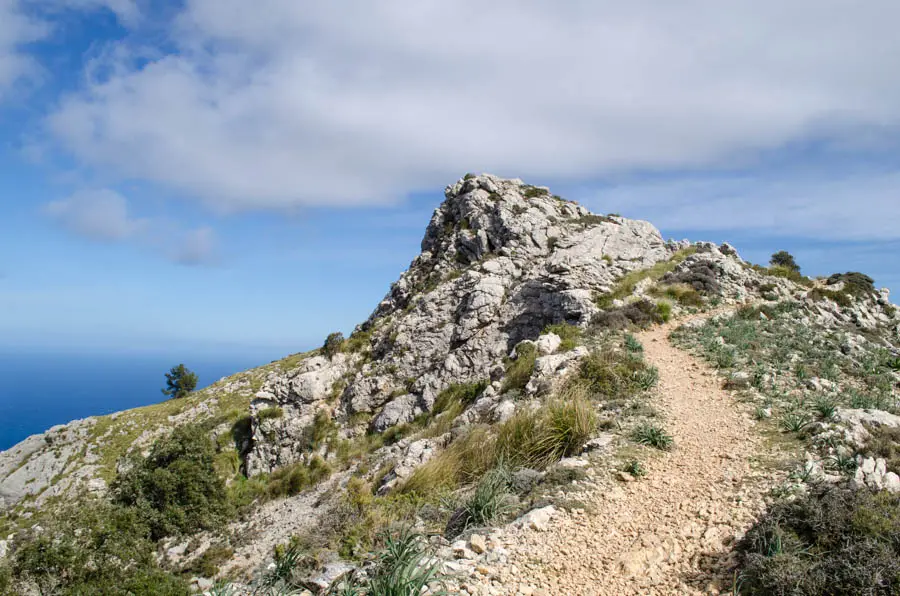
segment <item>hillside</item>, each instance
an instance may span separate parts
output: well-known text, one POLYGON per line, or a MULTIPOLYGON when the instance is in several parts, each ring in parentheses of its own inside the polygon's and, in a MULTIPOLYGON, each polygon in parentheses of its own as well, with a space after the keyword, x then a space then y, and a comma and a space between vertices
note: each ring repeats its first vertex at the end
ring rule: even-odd
MULTIPOLYGON (((129 578, 108 594, 181 594, 191 585, 217 594, 315 592, 329 588, 376 595, 397 540, 416 554, 409 569, 431 572, 452 590, 472 594, 549 594, 704 593, 733 589, 739 572, 746 593, 773 593, 781 576, 820 587, 838 576, 753 551, 768 518, 790 501, 814 503, 825 487, 883 500, 900 488, 900 417, 895 416, 900 378, 900 316, 885 291, 857 272, 810 280, 791 267, 752 266, 728 245, 666 241, 650 223, 594 213, 543 188, 487 175, 469 175, 449 186, 425 233, 420 254, 351 337, 330 336, 320 348, 229 377, 183 399, 58 426, 0 453, 0 593, 95 594, 103 572, 129 578), (191 475, 211 469, 210 492, 221 482, 221 503, 170 483, 165 499, 144 492, 189 459, 191 475), (127 526, 129 556, 109 556, 97 536, 127 526), (208 450, 187 443, 210 438, 208 450)), ((816 549, 815 539, 798 532, 776 556, 816 549)), ((864 589, 887 569, 872 566, 840 584, 864 589)), ((870 593, 900 591, 894 578, 870 593)), ((870 551, 867 561, 889 560, 889 553, 870 551)))

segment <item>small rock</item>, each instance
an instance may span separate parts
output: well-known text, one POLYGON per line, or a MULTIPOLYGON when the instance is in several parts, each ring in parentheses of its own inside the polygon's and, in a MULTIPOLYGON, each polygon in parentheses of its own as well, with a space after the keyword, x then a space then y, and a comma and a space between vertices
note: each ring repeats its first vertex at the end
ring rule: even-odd
POLYGON ((635 477, 628 473, 620 470, 617 474, 618 479, 623 482, 633 482, 635 479, 635 477))
POLYGON ((515 523, 517 526, 530 528, 537 531, 543 531, 547 529, 550 520, 556 512, 555 507, 551 505, 542 508, 533 510, 520 517, 515 523))
POLYGON ((745 389, 750 387, 751 381, 750 373, 739 371, 731 374, 726 382, 726 389, 745 389))
POLYGON ((553 333, 549 333, 540 336, 535 342, 535 345, 539 353, 544 356, 552 354, 558 349, 561 344, 561 338, 557 335, 553 333))
POLYGON ((469 539, 469 548, 477 554, 482 554, 487 551, 487 546, 485 537, 479 534, 473 534, 469 539))

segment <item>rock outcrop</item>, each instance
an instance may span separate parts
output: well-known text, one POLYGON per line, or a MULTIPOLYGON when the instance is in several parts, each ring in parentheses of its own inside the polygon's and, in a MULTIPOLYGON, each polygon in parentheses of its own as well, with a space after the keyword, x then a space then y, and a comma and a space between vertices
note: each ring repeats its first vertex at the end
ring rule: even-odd
POLYGON ((285 375, 272 373, 254 401, 253 446, 245 461, 250 474, 267 471, 300 459, 302 437, 320 410, 340 421, 371 416, 374 431, 409 421, 431 408, 438 393, 450 384, 489 379, 491 368, 502 362, 519 341, 537 338, 548 324, 564 323, 586 326, 598 309, 594 300, 627 271, 646 268, 671 256, 678 246, 665 243, 657 228, 646 222, 592 214, 586 208, 519 181, 484 175, 465 178, 446 189, 446 201, 434 213, 422 243, 422 251, 354 335, 356 354, 313 358, 285 375), (259 421, 259 411, 282 407, 285 416, 259 421))

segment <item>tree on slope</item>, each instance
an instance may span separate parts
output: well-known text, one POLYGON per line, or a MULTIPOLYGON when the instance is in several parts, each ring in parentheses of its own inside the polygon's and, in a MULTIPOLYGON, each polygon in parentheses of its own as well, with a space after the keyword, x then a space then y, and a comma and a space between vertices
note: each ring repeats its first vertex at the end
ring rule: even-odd
POLYGON ((770 261, 770 265, 784 268, 792 271, 799 272, 800 268, 793 256, 788 252, 783 250, 773 254, 770 261))
POLYGON ((174 399, 182 398, 196 389, 198 382, 198 378, 196 374, 187 368, 183 364, 179 364, 165 374, 166 380, 167 388, 162 390, 163 394, 169 396, 174 399))

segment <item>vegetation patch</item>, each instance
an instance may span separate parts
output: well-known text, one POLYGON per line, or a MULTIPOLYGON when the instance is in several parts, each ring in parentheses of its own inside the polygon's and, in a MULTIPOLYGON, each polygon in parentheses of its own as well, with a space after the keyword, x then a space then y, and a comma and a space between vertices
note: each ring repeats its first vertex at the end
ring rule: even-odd
POLYGON ((738 546, 740 565, 737 583, 740 594, 753 595, 817 596, 870 594, 875 595, 888 595, 900 592, 900 496, 841 487, 814 488, 809 495, 790 502, 782 502, 773 506, 765 516, 751 528, 738 546))
POLYGON ((543 334, 553 333, 560 337, 561 343, 558 349, 559 352, 565 352, 570 351, 579 345, 582 334, 582 330, 578 326, 565 323, 549 325, 543 330, 543 334))
POLYGON ((665 275, 671 272, 688 257, 696 253, 696 248, 691 247, 677 252, 668 260, 659 262, 648 268, 629 272, 622 277, 611 292, 598 296, 596 300, 597 306, 602 309, 609 308, 615 300, 624 300, 632 295, 638 283, 646 279, 658 281, 665 275))
POLYGON ((594 328, 616 330, 622 330, 632 328, 644 329, 653 324, 658 324, 668 321, 671 316, 671 304, 664 301, 656 303, 646 299, 641 299, 616 308, 609 308, 596 314, 590 323, 594 328))
POLYGON ((523 391, 533 373, 537 356, 537 347, 532 343, 521 343, 516 348, 516 359, 507 361, 506 376, 504 380, 503 391, 518 390, 523 391))

